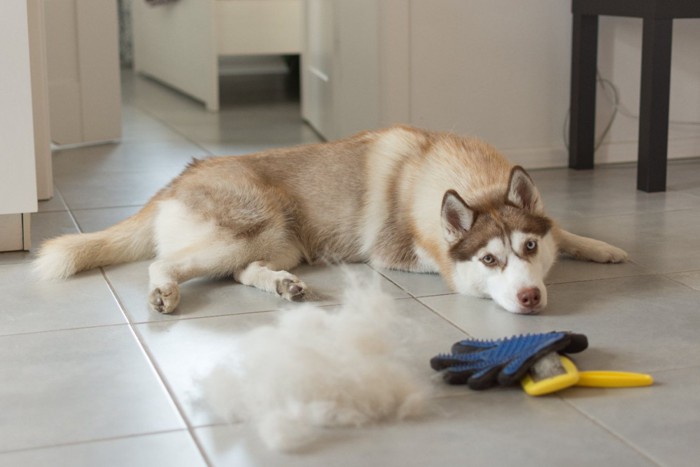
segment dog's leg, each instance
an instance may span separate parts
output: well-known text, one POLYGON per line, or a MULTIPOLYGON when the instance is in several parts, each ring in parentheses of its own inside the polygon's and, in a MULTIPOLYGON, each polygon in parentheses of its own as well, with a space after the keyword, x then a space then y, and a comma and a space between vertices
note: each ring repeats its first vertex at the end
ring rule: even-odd
MULTIPOLYGON (((244 268, 234 274, 236 280, 245 285, 253 286, 260 289, 273 293, 275 293, 289 301, 302 301, 307 298, 308 288, 304 283, 294 275, 288 272, 281 267, 261 261, 256 261, 249 264, 244 268)), ((290 268, 297 264, 285 265, 290 268)))
POLYGON ((211 247, 206 248, 188 248, 172 254, 165 258, 159 259, 152 263, 149 268, 150 287, 149 298, 149 305, 156 311, 163 313, 170 313, 175 309, 180 300, 179 284, 193 278, 205 276, 210 277, 219 277, 233 274, 235 267, 234 259, 239 251, 232 246, 211 247))
POLYGON ((627 253, 621 249, 602 241, 573 234, 555 225, 552 232, 559 249, 559 251, 574 258, 602 263, 618 263, 627 260, 627 253))

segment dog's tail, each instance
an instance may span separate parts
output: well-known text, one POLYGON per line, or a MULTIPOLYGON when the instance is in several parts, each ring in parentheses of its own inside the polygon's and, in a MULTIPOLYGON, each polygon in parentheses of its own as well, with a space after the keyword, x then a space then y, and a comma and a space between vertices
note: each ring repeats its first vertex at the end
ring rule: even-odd
POLYGON ((46 241, 41 247, 34 265, 39 277, 46 279, 66 278, 81 271, 108 265, 146 259, 154 256, 155 252, 154 229, 154 222, 157 211, 157 203, 152 201, 134 215, 119 223, 105 230, 92 233, 72 234, 62 236, 46 241))

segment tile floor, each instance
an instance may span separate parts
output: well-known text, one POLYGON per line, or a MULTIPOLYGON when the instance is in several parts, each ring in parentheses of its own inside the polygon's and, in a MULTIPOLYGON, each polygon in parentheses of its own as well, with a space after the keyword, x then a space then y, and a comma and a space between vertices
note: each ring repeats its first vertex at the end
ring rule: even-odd
MULTIPOLYGON (((334 430, 305 453, 286 455, 267 451, 248 426, 225 424, 199 403, 194 379, 226 343, 247 330, 272 321, 286 304, 273 296, 227 281, 195 280, 183 286, 184 298, 177 313, 166 317, 149 312, 145 303, 147 263, 136 263, 84 273, 65 282, 39 283, 30 274, 32 252, 0 254, 0 465, 15 466, 291 466, 598 465, 697 465, 700 445, 700 160, 671 163, 667 193, 647 194, 635 191, 635 166, 602 167, 594 171, 545 170, 533 171, 550 211, 569 229, 613 242, 629 251, 632 261, 621 265, 601 265, 561 260, 550 274, 550 306, 539 316, 513 316, 488 301, 451 294, 438 277, 372 269, 364 264, 351 266, 357 273, 378 276, 401 310, 418 321, 431 339, 415 351, 415 361, 430 379, 427 360, 467 334, 484 338, 565 328, 589 335, 590 348, 576 359, 580 368, 652 372, 657 382, 654 387, 630 389, 572 389, 544 398, 530 398, 517 388, 477 392, 438 385, 437 412, 423 419, 360 429, 334 430)), ((56 197, 42 204, 32 220, 34 242, 63 233, 101 229, 133 213, 194 156, 243 153, 267 147, 318 141, 316 135, 300 121, 298 100, 289 97, 275 80, 227 86, 222 113, 208 113, 198 104, 156 84, 124 74, 124 136, 121 143, 59 151, 55 156, 56 197)), ((342 280, 339 271, 324 267, 301 267, 298 274, 327 298, 325 304, 337 303, 342 280)))

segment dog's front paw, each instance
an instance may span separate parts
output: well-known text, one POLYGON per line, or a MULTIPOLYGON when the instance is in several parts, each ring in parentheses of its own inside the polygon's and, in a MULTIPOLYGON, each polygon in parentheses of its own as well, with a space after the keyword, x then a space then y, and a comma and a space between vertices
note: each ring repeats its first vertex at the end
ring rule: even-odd
POLYGON ((276 286, 277 293, 283 298, 290 301, 298 302, 307 300, 308 288, 304 282, 293 276, 278 280, 276 286))
POLYGON ((175 283, 167 283, 169 284, 154 288, 149 295, 149 303, 152 309, 157 312, 166 314, 173 312, 180 300, 179 286, 175 283))

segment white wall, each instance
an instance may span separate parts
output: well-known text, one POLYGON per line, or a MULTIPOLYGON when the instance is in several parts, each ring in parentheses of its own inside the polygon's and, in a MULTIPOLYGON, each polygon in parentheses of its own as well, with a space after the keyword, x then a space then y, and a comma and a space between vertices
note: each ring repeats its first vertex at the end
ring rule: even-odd
POLYGON ((33 212, 37 210, 37 197, 32 104, 27 7, 25 1, 4 2, 0 16, 0 180, 0 215, 7 214, 33 212))
POLYGON ((47 71, 49 86, 51 137, 53 142, 60 145, 94 143, 118 140, 121 136, 121 98, 118 50, 118 33, 117 6, 115 0, 44 0, 46 33, 47 71))
MULTIPOLYGON (((322 132, 328 138, 341 137, 358 130, 402 123, 478 136, 494 144, 513 160, 527 167, 566 166, 569 161, 563 135, 569 104, 571 55, 571 5, 569 0, 390 0, 375 2, 345 0, 307 0, 315 3, 334 4, 336 12, 331 22, 335 31, 326 50, 333 50, 332 99, 324 123, 334 131, 322 132), (353 4, 353 14, 337 14, 342 4, 346 9, 353 4), (355 58, 352 66, 344 63, 348 50, 355 58), (351 31, 362 37, 359 41, 350 40, 351 31), (365 66, 356 58, 363 52, 365 66), (374 39, 379 57, 372 49, 374 39)), ((600 22, 599 65, 602 75, 617 84, 627 115, 638 115, 641 56, 641 20, 635 19, 602 17, 600 22)), ((671 120, 700 120, 700 20, 676 20, 675 25, 672 80, 671 120)), ((636 161, 638 119, 619 113, 608 137, 596 155, 596 162, 636 161)), ((671 125, 669 157, 700 156, 700 125, 671 125)), ((610 102, 599 87, 597 123, 601 131, 611 111, 610 102)))
POLYGON ((568 107, 571 27, 569 2, 560 0, 529 0, 525 3, 515 0, 413 0, 410 5, 410 121, 417 126, 449 130, 486 139, 518 161, 530 165, 548 165, 566 159, 561 131, 568 107))
MULTIPOLYGON (((616 118, 609 136, 596 154, 596 162, 615 162, 623 160, 636 160, 640 85, 642 27, 642 19, 600 17, 598 68, 603 76, 615 83, 619 90, 623 110, 616 118)), ((669 152, 669 157, 700 157, 700 53, 700 19, 674 20, 671 85, 669 152), (680 122, 694 122, 694 124, 685 124, 680 122)), ((611 113, 611 104, 599 86, 597 122, 599 129, 611 113)))
POLYGON ((302 61, 302 114, 316 129, 328 139, 334 139, 378 126, 381 109, 380 95, 384 89, 380 84, 380 59, 379 36, 383 26, 379 22, 378 5, 385 3, 374 0, 305 0, 304 5, 305 28, 302 61))
MULTIPOLYGON (((567 158, 563 135, 569 102, 570 78, 571 17, 569 0, 529 0, 525 6, 520 0, 410 0, 410 122, 417 125, 477 135, 492 142, 514 160, 529 167, 566 166, 567 158)), ((641 19, 601 17, 599 39, 599 70, 618 87, 623 107, 630 111, 618 113, 610 133, 596 154, 596 163, 636 161, 641 59, 641 19)), ((700 121, 700 20, 677 20, 674 25, 671 113, 671 120, 700 121)), ((700 157, 700 125, 671 124, 669 157, 700 157)), ((612 111, 611 100, 599 86, 597 126, 600 134, 612 111)))

